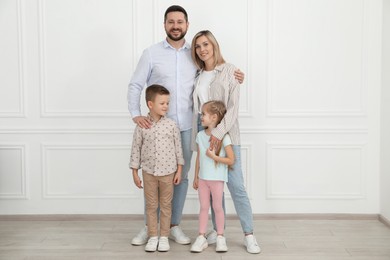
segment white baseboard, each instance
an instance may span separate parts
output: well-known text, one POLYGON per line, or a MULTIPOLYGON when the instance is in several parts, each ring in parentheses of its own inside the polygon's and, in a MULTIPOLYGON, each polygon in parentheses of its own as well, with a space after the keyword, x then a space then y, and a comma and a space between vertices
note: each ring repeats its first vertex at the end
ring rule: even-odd
POLYGON ((390 220, 389 220, 382 215, 379 215, 378 218, 380 222, 381 222, 390 228, 390 220))

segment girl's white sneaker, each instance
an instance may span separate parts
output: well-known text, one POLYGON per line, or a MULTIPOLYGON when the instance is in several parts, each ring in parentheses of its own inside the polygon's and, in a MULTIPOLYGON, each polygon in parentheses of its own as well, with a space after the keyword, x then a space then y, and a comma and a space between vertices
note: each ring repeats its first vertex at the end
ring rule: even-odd
POLYGON ((191 248, 191 252, 201 253, 204 249, 208 247, 207 239, 202 235, 199 235, 196 239, 196 241, 192 244, 191 248))
POLYGON ((219 235, 217 236, 216 245, 216 252, 227 252, 228 250, 228 248, 226 244, 226 240, 224 236, 219 235))

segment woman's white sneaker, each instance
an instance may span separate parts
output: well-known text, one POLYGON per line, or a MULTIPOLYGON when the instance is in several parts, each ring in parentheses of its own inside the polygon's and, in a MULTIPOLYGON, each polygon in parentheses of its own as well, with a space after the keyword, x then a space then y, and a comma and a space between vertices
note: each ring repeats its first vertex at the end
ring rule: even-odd
POLYGON ((253 236, 255 235, 246 235, 244 239, 244 243, 247 249, 247 252, 253 254, 257 254, 261 252, 261 249, 257 242, 255 237, 253 236))
POLYGON ((228 250, 228 248, 226 244, 226 240, 224 236, 218 235, 216 241, 216 252, 227 252, 228 250))
POLYGON ((191 252, 201 253, 199 252, 201 252, 208 247, 207 239, 202 235, 199 235, 196 239, 196 241, 192 244, 191 248, 191 252))

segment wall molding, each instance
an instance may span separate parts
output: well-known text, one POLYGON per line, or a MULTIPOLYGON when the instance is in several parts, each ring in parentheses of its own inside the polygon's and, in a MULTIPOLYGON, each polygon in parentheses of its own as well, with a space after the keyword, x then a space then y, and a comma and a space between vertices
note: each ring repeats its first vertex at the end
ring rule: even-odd
MULTIPOLYGON (((46 43, 46 20, 45 15, 46 11, 45 4, 46 0, 38 0, 38 29, 39 61, 39 79, 40 97, 41 105, 40 116, 43 118, 49 117, 50 118, 65 118, 69 117, 73 118, 92 117, 99 117, 103 118, 108 117, 129 117, 129 113, 126 111, 100 111, 70 110, 72 111, 67 110, 49 109, 47 105, 47 67, 46 60, 47 62, 46 43)), ((135 6, 134 0, 131 6, 135 6)), ((134 47, 133 49, 133 55, 134 53, 134 47)))
POLYGON ((4 143, 0 143, 0 150, 16 150, 20 151, 21 160, 20 165, 21 163, 21 181, 20 186, 21 192, 19 193, 1 193, 0 191, 0 200, 19 199, 25 200, 29 199, 28 190, 29 190, 28 185, 28 181, 27 152, 26 152, 28 149, 26 144, 4 143))
POLYGON ((50 191, 50 173, 48 169, 48 152, 55 150, 126 150, 127 152, 131 150, 130 144, 116 143, 74 143, 70 144, 62 143, 41 143, 41 154, 42 176, 42 193, 44 199, 139 199, 140 197, 139 192, 132 192, 101 194, 78 194, 55 192, 50 191))
POLYGON ((25 75, 24 71, 25 61, 25 45, 24 41, 25 37, 24 31, 24 1, 20 0, 16 0, 17 16, 17 36, 18 56, 17 61, 18 59, 18 78, 19 98, 18 96, 19 102, 19 109, 16 111, 0 111, 0 118, 26 118, 25 104, 26 100, 25 87, 25 79, 24 81, 25 75))
MULTIPOLYGON (((250 59, 252 51, 253 33, 251 33, 253 29, 252 24, 253 26, 254 15, 253 0, 246 0, 247 8, 246 12, 247 12, 246 18, 247 17, 246 23, 247 21, 247 42, 246 63, 246 67, 248 71, 247 75, 255 75, 252 64, 252 59, 250 59)), ((247 76, 245 82, 246 82, 245 86, 239 86, 242 87, 241 91, 245 90, 245 99, 241 104, 239 110, 239 116, 245 118, 254 118, 253 111, 253 105, 250 93, 252 93, 252 82, 251 77, 247 76), (241 109, 243 103, 246 105, 246 109, 241 109)))
POLYGON ((266 199, 269 200, 279 199, 298 200, 300 199, 321 200, 327 199, 332 200, 341 200, 362 199, 366 198, 365 182, 366 178, 366 149, 367 143, 316 143, 315 144, 309 143, 278 143, 266 142, 266 161, 265 159, 266 167, 266 199), (304 195, 285 193, 278 193, 272 190, 273 185, 272 156, 272 151, 276 149, 322 149, 327 150, 331 149, 336 150, 349 150, 353 149, 359 151, 361 159, 361 161, 357 162, 360 166, 360 173, 357 177, 359 180, 359 191, 356 193, 340 193, 312 194, 304 195))
MULTIPOLYGON (((161 21, 160 24, 157 20, 157 17, 159 17, 160 13, 158 2, 157 0, 153 0, 152 2, 153 16, 153 29, 152 27, 153 33, 153 42, 156 43, 160 41, 161 39, 159 38, 158 31, 159 30, 161 26, 161 21)), ((165 13, 165 10, 164 11, 165 13)))
MULTIPOLYGON (((131 19, 132 25, 133 35, 138 35, 138 27, 139 27, 137 23, 138 15, 137 8, 138 8, 136 0, 133 0, 132 3, 132 15, 131 19)), ((132 71, 134 71, 137 65, 137 60, 134 58, 137 57, 136 52, 137 48, 138 50, 137 37, 132 37, 132 71)))
MULTIPOLYGON (((134 128, 122 127, 111 128, 99 127, 90 128, 86 127, 74 127, 68 128, 64 127, 54 128, 53 127, 37 128, 16 127, 12 128, 4 128, 0 127, 0 135, 4 134, 74 134, 131 134, 134 132, 134 128)), ((357 135, 368 134, 368 129, 364 128, 351 128, 347 127, 343 128, 292 128, 286 127, 274 128, 252 127, 241 127, 241 134, 310 134, 355 134, 357 135)))
POLYGON ((361 0, 362 8, 362 37, 361 41, 362 47, 361 51, 362 57, 360 70, 361 74, 359 90, 360 97, 359 98, 360 106, 355 109, 331 109, 327 110, 309 109, 295 110, 297 109, 275 109, 273 105, 273 75, 274 71, 272 69, 274 46, 273 33, 274 27, 273 12, 274 10, 273 1, 267 0, 268 17, 267 18, 267 40, 268 38, 267 47, 267 56, 266 69, 267 71, 266 88, 267 97, 266 102, 266 116, 269 117, 330 117, 340 118, 347 117, 367 117, 367 105, 364 99, 365 95, 364 91, 368 90, 367 72, 366 72, 368 64, 367 63, 369 53, 368 48, 369 44, 368 43, 368 13, 366 0, 361 0))

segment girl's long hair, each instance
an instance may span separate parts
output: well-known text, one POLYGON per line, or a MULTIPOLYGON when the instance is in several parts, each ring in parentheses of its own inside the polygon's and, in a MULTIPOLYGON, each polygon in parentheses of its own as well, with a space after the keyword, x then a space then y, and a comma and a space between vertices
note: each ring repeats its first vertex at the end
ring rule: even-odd
MULTIPOLYGON (((203 107, 209 114, 213 115, 217 115, 217 125, 221 122, 223 118, 226 113, 226 108, 225 104, 221 101, 217 100, 212 100, 207 102, 206 101, 203 105, 203 107)), ((216 152, 215 150, 215 153, 218 157, 222 148, 222 146, 221 144, 216 152)), ((215 165, 217 166, 218 162, 215 161, 215 165)), ((223 139, 222 137, 222 139, 221 142, 223 139)))

